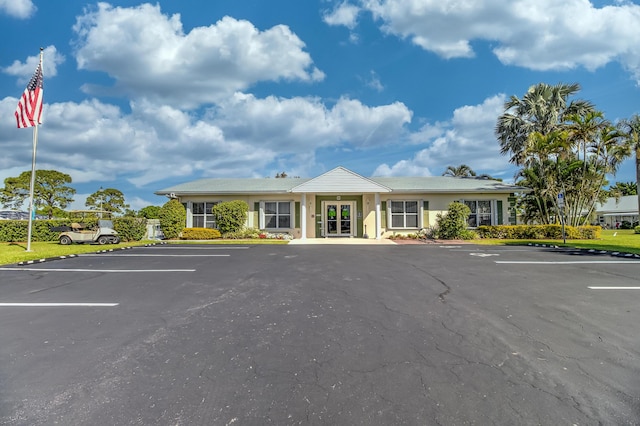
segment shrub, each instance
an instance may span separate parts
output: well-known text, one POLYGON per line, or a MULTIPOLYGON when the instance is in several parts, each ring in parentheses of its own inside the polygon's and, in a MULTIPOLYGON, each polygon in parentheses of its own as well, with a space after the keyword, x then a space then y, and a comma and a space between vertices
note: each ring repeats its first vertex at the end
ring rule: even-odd
POLYGON ((435 226, 424 228, 423 228, 419 230, 416 234, 417 238, 420 239, 435 239, 437 236, 437 230, 435 226))
POLYGON ((478 238, 478 237, 477 233, 474 230, 466 229, 460 233, 460 238, 464 240, 472 240, 478 238))
POLYGON ((222 236, 226 239, 258 239, 260 234, 260 230, 256 228, 245 228, 240 230, 226 233, 222 236))
POLYGON ((213 206, 212 213, 215 217, 217 226, 221 233, 225 234, 232 232, 236 232, 242 229, 247 221, 248 205, 245 201, 239 200, 225 202, 219 203, 213 206))
POLYGON ((114 229, 117 231, 121 241, 141 241, 146 235, 147 230, 146 229, 147 220, 144 218, 126 217, 113 218, 114 229))
POLYGON ((462 239, 465 235, 469 236, 465 232, 467 229, 467 220, 470 213, 469 207, 464 204, 458 202, 454 202, 449 204, 447 213, 437 215, 437 237, 443 239, 462 239))
POLYGON ((636 234, 640 234, 640 226, 636 226, 634 229, 634 233, 636 234))
POLYGON ((279 233, 261 232, 258 237, 260 239, 269 239, 288 240, 292 240, 293 238, 294 237, 290 234, 286 233, 279 233))
MULTIPOLYGON (((562 225, 552 224, 554 225, 510 225, 480 226, 476 229, 480 238, 505 239, 562 239, 562 225)), ((598 239, 601 235, 601 226, 585 226, 579 227, 565 226, 565 237, 568 239, 598 239)))
POLYGON ((183 205, 176 199, 171 199, 161 207, 159 214, 160 226, 164 235, 168 239, 173 239, 178 238, 180 232, 184 229, 186 220, 186 211, 183 205))
POLYGON ((217 229, 205 228, 183 228, 180 238, 186 240, 206 240, 217 239, 221 238, 221 233, 217 229))

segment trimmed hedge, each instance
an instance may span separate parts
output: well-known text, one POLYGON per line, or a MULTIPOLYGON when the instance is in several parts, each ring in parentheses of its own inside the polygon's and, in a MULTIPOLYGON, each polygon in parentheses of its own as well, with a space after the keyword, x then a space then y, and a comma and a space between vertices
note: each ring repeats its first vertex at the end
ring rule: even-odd
MULTIPOLYGON (((123 242, 130 241, 140 241, 146 236, 146 219, 141 218, 121 217, 112 219, 115 229, 123 242)), ((49 230, 52 227, 69 226, 78 220, 70 219, 65 219, 43 220, 38 219, 33 221, 32 235, 32 241, 37 242, 58 241, 59 232, 49 230)), ((0 242, 22 242, 27 241, 28 235, 28 220, 2 220, 0 223, 0 242)), ((97 225, 97 218, 87 218, 82 223, 87 229, 97 225)))
POLYGON ((221 238, 221 234, 219 230, 215 229, 205 228, 183 228, 180 238, 186 240, 206 240, 217 239, 221 238))
POLYGON ((140 241, 145 238, 147 231, 146 226, 148 221, 144 218, 128 217, 113 218, 114 229, 118 232, 120 238, 122 242, 133 241, 140 241))
MULTIPOLYGON (((480 226, 475 230, 480 238, 501 239, 562 239, 562 225, 555 225, 510 225, 480 226)), ((566 239, 599 239, 601 236, 601 226, 583 226, 579 227, 565 226, 565 235, 566 239)))

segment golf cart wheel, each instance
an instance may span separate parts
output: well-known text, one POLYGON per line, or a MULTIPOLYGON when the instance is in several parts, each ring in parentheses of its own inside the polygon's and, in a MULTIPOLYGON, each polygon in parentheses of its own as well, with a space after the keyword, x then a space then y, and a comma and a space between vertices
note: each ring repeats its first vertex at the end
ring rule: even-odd
POLYGON ((117 236, 113 238, 112 243, 115 244, 119 244, 120 242, 120 238, 117 236))
POLYGON ((100 236, 97 241, 99 243, 97 244, 103 245, 107 244, 109 241, 108 237, 104 236, 100 236))
POLYGON ((59 243, 62 245, 68 245, 72 244, 72 241, 70 237, 68 236, 61 236, 59 239, 59 243))

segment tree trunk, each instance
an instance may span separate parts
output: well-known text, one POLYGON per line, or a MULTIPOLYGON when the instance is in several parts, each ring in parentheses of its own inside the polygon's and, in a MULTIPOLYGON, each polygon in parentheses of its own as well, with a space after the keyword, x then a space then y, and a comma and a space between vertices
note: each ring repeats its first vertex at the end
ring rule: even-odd
POLYGON ((638 204, 638 216, 640 221, 640 165, 640 142, 638 142, 635 147, 635 154, 636 176, 637 191, 638 204))

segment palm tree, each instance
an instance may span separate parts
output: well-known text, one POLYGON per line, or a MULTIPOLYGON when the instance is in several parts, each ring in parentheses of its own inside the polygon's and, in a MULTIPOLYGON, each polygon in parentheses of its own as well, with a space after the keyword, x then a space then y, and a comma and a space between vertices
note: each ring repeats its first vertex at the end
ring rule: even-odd
POLYGON ((495 133, 501 146, 501 155, 511 154, 510 162, 518 165, 522 165, 529 135, 535 132, 545 135, 554 130, 562 130, 567 119, 571 115, 584 113, 593 110, 593 105, 587 101, 579 100, 568 102, 568 98, 580 90, 580 86, 576 84, 560 84, 553 86, 544 83, 540 83, 529 88, 527 92, 521 99, 513 95, 504 105, 505 113, 498 118, 495 133))
POLYGON ((463 164, 457 167, 453 166, 448 166, 442 176, 463 177, 475 177, 476 173, 467 165, 463 164))
POLYGON ((617 182, 613 185, 611 185, 607 191, 607 195, 614 198, 618 199, 623 196, 638 195, 637 188, 637 182, 617 182))
MULTIPOLYGON (((634 114, 630 119, 624 120, 620 123, 620 128, 622 131, 626 142, 629 146, 629 148, 635 151, 636 181, 637 186, 640 186, 640 115, 634 114)), ((638 204, 639 216, 640 214, 640 192, 638 192, 638 204)))

